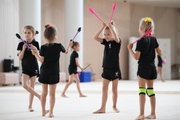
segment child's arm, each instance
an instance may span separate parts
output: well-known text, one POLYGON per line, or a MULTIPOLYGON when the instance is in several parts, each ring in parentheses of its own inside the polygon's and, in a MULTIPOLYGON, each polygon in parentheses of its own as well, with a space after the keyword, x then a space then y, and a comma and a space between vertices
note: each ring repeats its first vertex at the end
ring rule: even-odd
POLYGON ((106 25, 103 21, 103 25, 101 29, 95 34, 94 39, 99 42, 102 43, 103 42, 103 38, 101 38, 99 37, 101 33, 106 26, 106 25))
POLYGON ((131 42, 130 45, 129 43, 127 47, 132 56, 137 60, 139 60, 139 59, 141 52, 137 51, 134 52, 132 49, 133 45, 131 42))
POLYGON ((35 56, 37 60, 39 60, 42 64, 44 61, 44 57, 39 55, 39 53, 36 47, 31 44, 31 49, 33 50, 31 50, 33 55, 35 56))
POLYGON ((118 44, 120 41, 117 34, 116 33, 112 27, 112 25, 113 24, 109 23, 109 28, 112 35, 114 39, 118 44))
POLYGON ((75 61, 78 68, 79 67, 83 72, 84 69, 80 66, 78 60, 78 56, 76 59, 75 57, 75 61))
POLYGON ((157 54, 160 56, 162 55, 162 52, 160 48, 158 46, 156 49, 157 54))
POLYGON ((65 54, 68 54, 69 50, 70 47, 71 49, 72 43, 73 45, 72 41, 70 41, 68 46, 65 52, 65 54))
POLYGON ((26 50, 26 45, 24 43, 23 48, 23 49, 19 51, 19 60, 22 60, 24 56, 25 48, 26 50))

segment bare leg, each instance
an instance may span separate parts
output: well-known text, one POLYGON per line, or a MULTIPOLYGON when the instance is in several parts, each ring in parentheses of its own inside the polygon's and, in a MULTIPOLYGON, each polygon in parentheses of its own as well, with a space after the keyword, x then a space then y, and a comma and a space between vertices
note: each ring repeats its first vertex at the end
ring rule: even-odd
MULTIPOLYGON (((151 114, 145 118, 149 118, 149 117, 153 119, 156 119, 156 115, 155 111, 156 105, 156 99, 155 95, 150 97, 151 110, 151 114)), ((153 88, 153 86, 154 80, 148 80, 147 83, 147 87, 149 88, 153 88)))
POLYGON ((41 102, 42 112, 42 116, 45 116, 47 113, 46 108, 45 110, 46 102, 46 98, 48 91, 48 84, 42 84, 42 89, 41 102))
MULTIPOLYGON (((29 96, 29 111, 31 112, 35 111, 32 109, 32 106, 34 95, 30 93, 29 96)), ((30 82, 28 83, 30 83, 30 87, 33 89, 34 89, 36 78, 36 76, 34 76, 30 78, 30 82)))
POLYGON ((106 104, 108 96, 108 89, 109 83, 110 81, 106 79, 103 78, 102 83, 103 84, 102 89, 102 101, 101 108, 98 110, 92 113, 96 114, 101 113, 105 113, 106 108, 106 104))
POLYGON ((28 85, 29 76, 25 74, 22 74, 22 85, 24 89, 25 89, 30 93, 34 95, 38 98, 40 99, 40 95, 36 92, 35 92, 33 88, 28 85))
MULTIPOLYGON (((146 102, 145 95, 144 94, 140 94, 139 97, 140 113, 140 115, 135 119, 139 120, 137 119, 143 119, 144 118, 144 114, 145 100, 146 102)), ((144 79, 139 76, 138 75, 138 79, 139 89, 141 87, 142 88, 146 88, 146 79, 144 79)))
POLYGON ((76 86, 80 97, 86 97, 86 96, 82 94, 80 87, 80 82, 78 74, 74 74, 74 77, 76 81, 76 86))
POLYGON ((112 95, 113 103, 113 110, 117 113, 121 112, 117 109, 116 105, 117 103, 118 93, 118 89, 117 91, 119 79, 116 79, 112 81, 112 87, 113 97, 112 95))
POLYGON ((69 78, 69 80, 67 84, 66 84, 64 89, 61 95, 63 97, 67 97, 65 94, 66 91, 71 84, 72 84, 73 80, 73 75, 70 75, 69 78))
POLYGON ((50 97, 50 104, 49 117, 54 117, 53 112, 54 107, 55 103, 55 96, 56 88, 57 84, 52 84, 54 85, 49 85, 50 91, 49 93, 50 97))

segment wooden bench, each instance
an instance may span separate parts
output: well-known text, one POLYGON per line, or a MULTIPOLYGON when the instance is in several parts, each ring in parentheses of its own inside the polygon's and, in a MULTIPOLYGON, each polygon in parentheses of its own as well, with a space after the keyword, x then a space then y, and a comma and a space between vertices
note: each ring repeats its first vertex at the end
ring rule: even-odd
POLYGON ((16 73, 0 73, 0 84, 4 85, 13 84, 15 85, 19 83, 18 76, 18 74, 16 73))

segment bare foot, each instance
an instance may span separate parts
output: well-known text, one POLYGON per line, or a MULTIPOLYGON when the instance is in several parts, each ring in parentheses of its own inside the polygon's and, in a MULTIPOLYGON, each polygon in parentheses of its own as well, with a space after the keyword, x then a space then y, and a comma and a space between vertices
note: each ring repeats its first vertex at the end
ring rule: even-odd
POLYGON ((61 94, 61 97, 68 98, 65 94, 61 94))
POLYGON ((116 108, 113 108, 113 110, 117 113, 121 112, 116 108))
POLYGON ((144 117, 147 119, 156 119, 156 115, 150 115, 148 116, 144 117))
POLYGON ((34 112, 34 109, 30 108, 28 108, 29 113, 30 112, 34 112))
POLYGON ((46 111, 42 113, 42 116, 45 116, 49 111, 50 110, 46 110, 46 111))
POLYGON ((134 120, 144 120, 144 115, 140 115, 134 120))
POLYGON ((101 114, 105 113, 105 110, 104 109, 100 109, 92 113, 95 114, 101 114))
POLYGON ((49 114, 50 119, 51 118, 55 117, 54 116, 53 113, 49 114))
POLYGON ((83 95, 78 96, 81 97, 86 97, 88 96, 81 94, 83 95))

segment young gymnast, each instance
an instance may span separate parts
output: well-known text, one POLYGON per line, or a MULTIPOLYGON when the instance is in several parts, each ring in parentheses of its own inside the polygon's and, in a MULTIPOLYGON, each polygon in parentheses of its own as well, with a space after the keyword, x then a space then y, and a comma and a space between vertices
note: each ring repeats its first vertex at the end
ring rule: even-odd
POLYGON ((64 89, 61 95, 63 97, 67 97, 65 94, 66 91, 71 84, 72 84, 73 80, 77 81, 76 82, 77 89, 79 94, 79 97, 85 97, 87 96, 83 95, 80 89, 80 82, 79 77, 77 71, 77 67, 78 67, 83 71, 84 69, 79 65, 78 58, 79 57, 78 52, 80 50, 80 46, 78 42, 73 42, 73 43, 72 47, 73 51, 70 57, 70 62, 68 70, 69 72, 69 80, 64 89))
POLYGON ((108 24, 108 28, 104 22, 102 28, 95 34, 94 39, 104 45, 104 54, 102 67, 103 67, 102 80, 102 101, 100 109, 96 110, 98 111, 93 112, 94 114, 105 113, 106 111, 106 104, 108 96, 108 87, 110 82, 112 81, 112 89, 113 97, 112 95, 113 103, 113 110, 118 113, 119 111, 116 106, 117 102, 118 94, 118 83, 120 78, 121 80, 121 74, 119 64, 119 55, 121 43, 121 40, 119 39, 115 29, 114 23, 113 22, 108 24), (104 38, 99 37, 102 32, 103 32, 104 38))
MULTIPOLYGON (((19 52, 18 54, 19 58, 22 62, 21 61, 22 67, 22 76, 21 81, 22 79, 22 84, 23 88, 27 90, 30 93, 29 98, 29 103, 28 110, 29 112, 33 112, 32 106, 34 95, 38 98, 40 99, 40 95, 36 92, 34 91, 34 87, 36 79, 36 78, 39 74, 39 71, 38 64, 36 59, 33 54, 32 56, 31 50, 27 48, 25 44, 22 42, 21 41, 18 45, 17 49, 19 52)), ((26 27, 25 25, 23 32, 24 32, 24 36, 28 44, 32 44, 33 45, 39 50, 39 44, 36 40, 35 42, 34 36, 39 33, 36 31, 35 30, 33 26, 27 25, 26 27)))
POLYGON ((32 46, 32 52, 41 63, 42 63, 40 71, 39 81, 42 85, 41 105, 42 109, 42 116, 45 116, 49 111, 49 117, 54 117, 53 112, 54 107, 55 103, 55 93, 57 84, 59 81, 59 66, 60 52, 62 52, 66 54, 68 53, 68 49, 71 47, 72 43, 73 42, 70 42, 66 50, 65 49, 60 43, 55 43, 57 33, 55 28, 49 24, 45 26, 44 36, 47 41, 47 43, 41 46, 40 52, 40 56, 38 53, 38 49, 37 51, 36 47, 32 46), (49 86, 50 104, 50 109, 48 112, 45 108, 46 102, 46 97, 48 92, 48 88, 49 86))
MULTIPOLYGON (((155 114, 156 102, 155 93, 153 87, 154 80, 157 78, 157 73, 154 61, 155 59, 155 51, 159 54, 157 55, 161 55, 161 50, 159 47, 159 45, 155 37, 150 36, 146 36, 137 42, 137 45, 134 53, 133 49, 132 51, 133 44, 131 43, 127 46, 130 53, 137 61, 138 59, 138 72, 137 70, 139 89, 139 97, 140 109, 140 113, 136 120, 149 119, 156 119, 156 112, 155 114), (145 98, 146 93, 150 98, 151 108, 151 112, 149 116, 144 117, 145 98)), ((152 19, 148 17, 144 18, 142 18, 139 25, 139 31, 140 35, 142 35, 146 33, 147 31, 151 29, 153 32, 154 28, 154 23, 152 19)))
POLYGON ((160 76, 162 82, 165 82, 162 76, 162 59, 160 55, 157 55, 158 59, 158 72, 157 72, 160 76))

